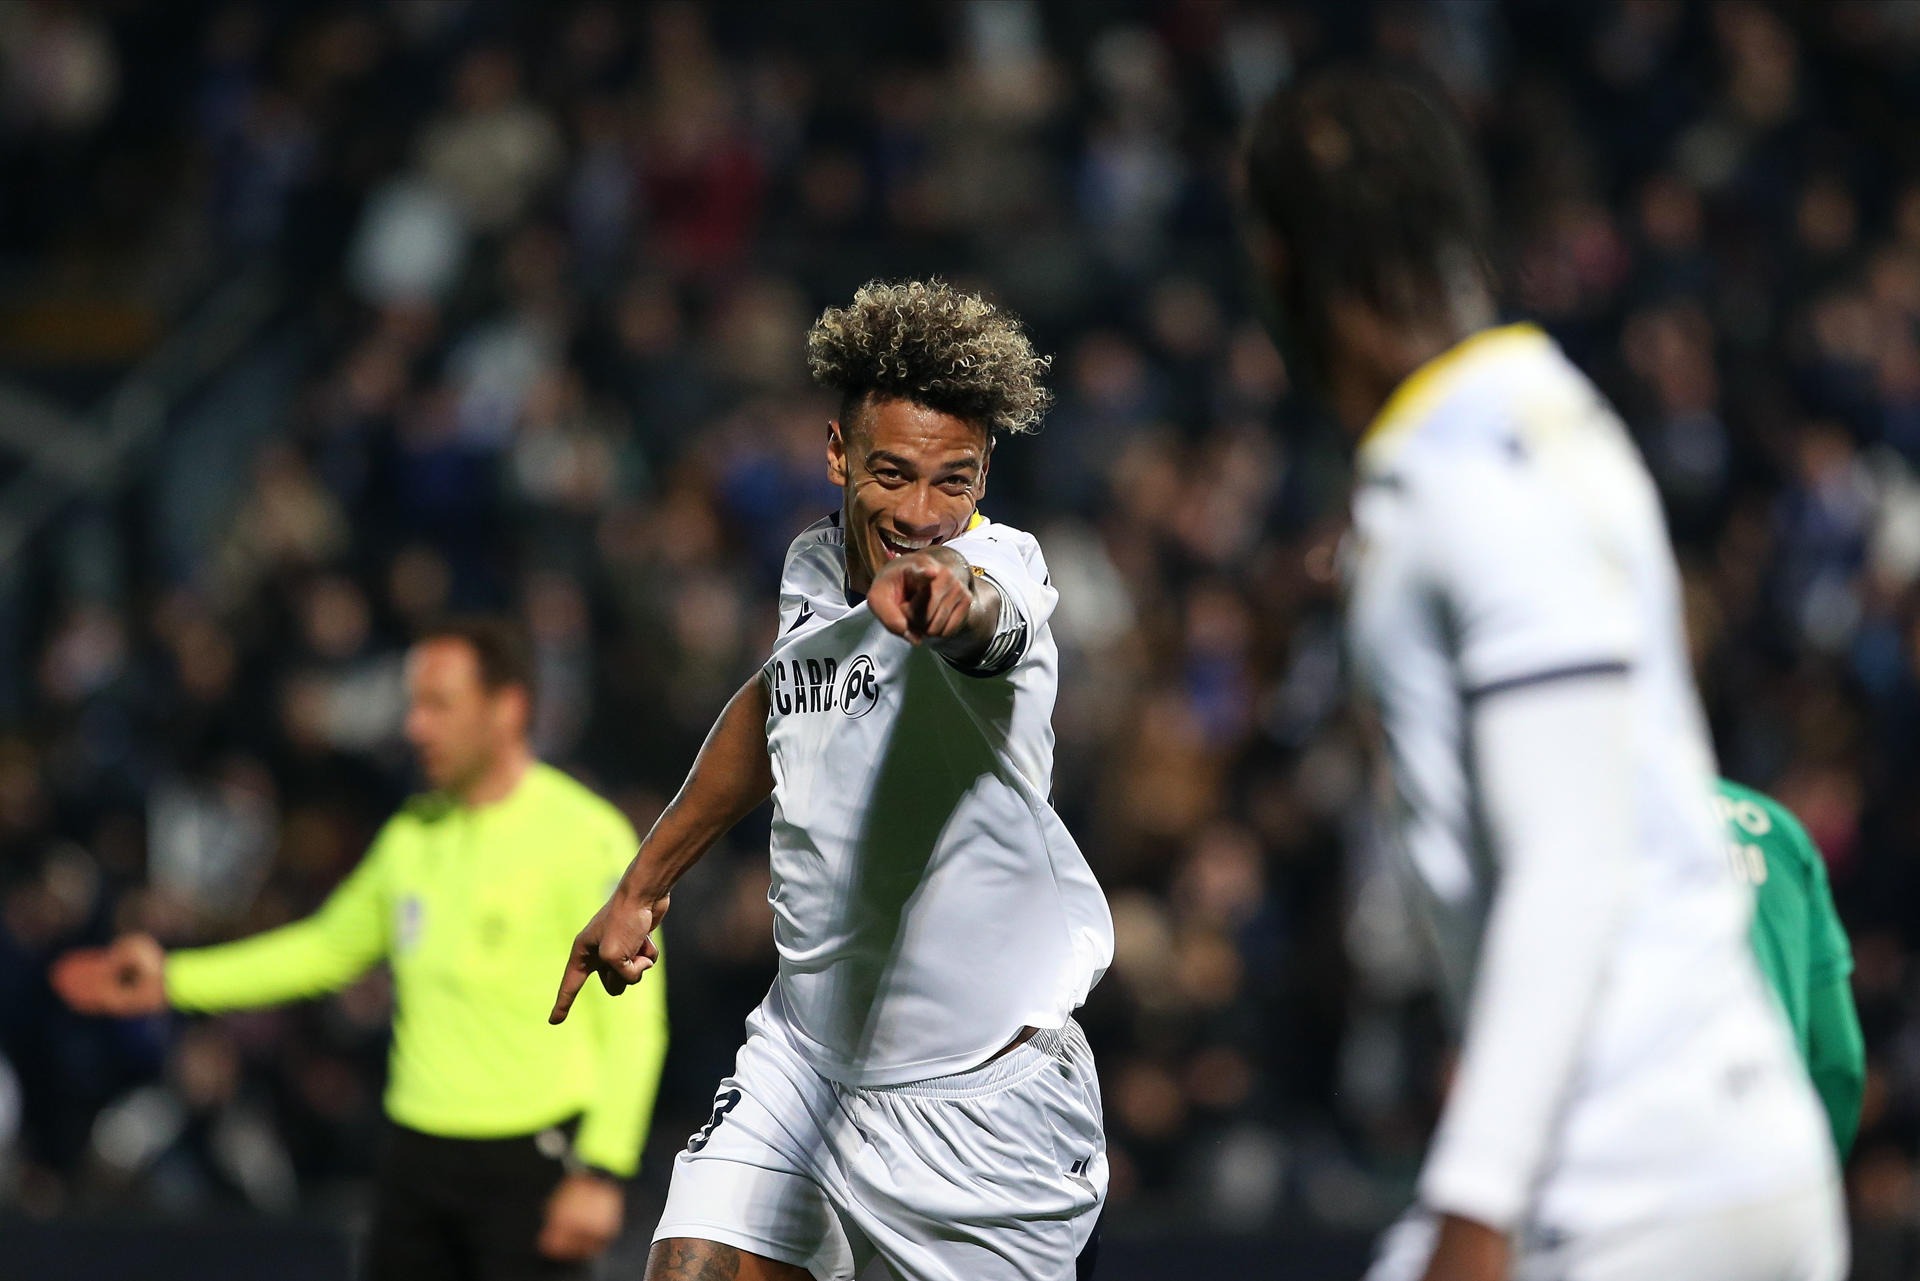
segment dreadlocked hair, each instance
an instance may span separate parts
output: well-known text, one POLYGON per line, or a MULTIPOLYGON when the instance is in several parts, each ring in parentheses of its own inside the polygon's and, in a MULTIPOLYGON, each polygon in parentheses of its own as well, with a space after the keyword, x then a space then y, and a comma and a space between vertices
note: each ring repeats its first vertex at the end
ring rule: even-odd
POLYGON ((1271 98, 1256 117, 1248 145, 1248 197, 1254 212, 1277 237, 1284 259, 1282 303, 1291 338, 1316 370, 1325 370, 1330 353, 1330 303, 1337 297, 1353 298, 1398 321, 1449 308, 1462 286, 1487 288, 1493 277, 1486 246, 1490 203, 1479 165, 1461 129, 1436 98, 1404 79, 1378 71, 1348 68, 1321 73, 1271 98))
POLYGON ((962 293, 938 278, 923 281, 871 282, 857 290, 849 306, 824 310, 806 338, 808 364, 814 383, 841 394, 843 423, 867 399, 900 399, 1001 432, 1017 434, 1036 430, 1053 397, 1042 382, 1052 358, 1036 354, 1017 317, 974 294, 962 293))

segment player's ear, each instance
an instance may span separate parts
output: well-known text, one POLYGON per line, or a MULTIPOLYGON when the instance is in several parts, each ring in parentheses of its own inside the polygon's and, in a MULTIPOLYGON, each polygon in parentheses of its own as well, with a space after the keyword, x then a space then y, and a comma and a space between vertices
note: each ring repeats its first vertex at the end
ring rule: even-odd
POLYGON ((973 487, 973 496, 976 507, 985 499, 987 478, 996 441, 995 437, 989 431, 985 450, 982 456, 979 473, 973 487))
POLYGON ((835 485, 843 488, 847 486, 848 474, 846 447, 843 428, 837 420, 830 420, 828 427, 827 458, 829 479, 835 485))

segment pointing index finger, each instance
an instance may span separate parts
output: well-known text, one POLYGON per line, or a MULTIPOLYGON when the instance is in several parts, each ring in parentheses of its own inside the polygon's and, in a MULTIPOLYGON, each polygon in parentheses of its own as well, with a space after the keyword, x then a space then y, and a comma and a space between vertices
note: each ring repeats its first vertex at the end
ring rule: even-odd
POLYGON ((554 1007, 549 1016, 550 1025, 557 1025, 564 1022, 578 993, 589 975, 591 969, 577 948, 575 955, 570 958, 562 978, 554 1007))
POLYGON ((877 620, 890 631, 898 635, 905 633, 907 627, 906 604, 907 591, 905 584, 881 578, 869 595, 870 607, 877 620))
POLYGON ((907 638, 917 643, 931 633, 930 623, 937 612, 938 590, 938 569, 916 564, 909 570, 906 595, 907 615, 910 631, 907 638))

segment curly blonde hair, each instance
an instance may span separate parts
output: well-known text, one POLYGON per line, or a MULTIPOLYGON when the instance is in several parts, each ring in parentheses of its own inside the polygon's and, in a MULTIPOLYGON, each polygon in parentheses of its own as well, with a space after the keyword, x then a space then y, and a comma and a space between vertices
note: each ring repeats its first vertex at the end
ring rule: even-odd
POLYGON ((842 394, 842 422, 866 398, 902 399, 1013 435, 1034 431, 1053 398, 1042 382, 1052 358, 1036 354, 1018 319, 975 294, 962 293, 938 278, 923 281, 871 282, 857 290, 850 306, 826 309, 807 334, 807 361, 814 382, 842 394))

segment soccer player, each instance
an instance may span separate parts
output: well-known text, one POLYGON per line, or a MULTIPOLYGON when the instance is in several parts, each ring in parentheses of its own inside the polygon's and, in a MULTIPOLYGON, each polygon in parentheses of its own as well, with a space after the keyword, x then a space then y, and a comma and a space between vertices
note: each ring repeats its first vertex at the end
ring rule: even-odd
POLYGON ((1071 1016, 1111 960, 1112 928, 1103 894, 1049 801, 1057 654, 1048 623, 1057 596, 1034 538, 979 514, 996 433, 1031 431, 1048 402, 1041 359, 1011 315, 936 281, 868 285, 813 325, 806 347, 814 380, 840 397, 827 437, 827 474, 845 492, 840 510, 801 533, 786 555, 774 652, 721 713, 680 792, 646 838, 612 898, 577 936, 551 1017, 558 1023, 592 973, 613 993, 640 980, 655 956, 649 941, 678 879, 734 822, 772 795, 771 866, 778 972, 706 1122, 678 1157, 646 1277, 849 1281, 877 1254, 904 1281, 1058 1281, 1072 1277, 1093 1236, 1108 1177, 1097 1082, 1085 1039, 1071 1016))
POLYGON ((54 969, 55 986, 78 1010, 125 1017, 164 1010, 215 1012, 269 1005, 340 990, 384 959, 392 968, 396 1005, 385 1109, 390 1123, 379 1167, 366 1271, 374 1281, 553 1281, 587 1276, 589 1263, 619 1234, 624 1180, 637 1168, 668 1040, 663 986, 653 983, 640 1001, 621 1006, 601 996, 582 1006, 579 1026, 545 1033, 536 1020, 547 1007, 546 964, 612 884, 635 846, 634 831, 615 808, 564 774, 533 759, 527 739, 533 676, 530 648, 518 629, 500 619, 458 620, 417 642, 408 657, 406 733, 434 790, 411 801, 385 825, 361 863, 312 917, 240 942, 167 953, 149 936, 126 936, 107 948, 69 954, 54 969))
POLYGON ((1739 881, 1754 887, 1756 904, 1750 939, 1762 971, 1779 1000, 1826 1113, 1836 1150, 1844 1160, 1856 1135, 1865 1077, 1864 1041, 1850 986, 1853 964, 1848 938, 1835 909, 1822 856, 1798 820, 1778 802, 1761 793, 1721 779, 1715 798, 1725 832, 1730 870, 1739 881))
MULTIPOLYGON (((1849 983, 1852 961, 1848 940, 1834 907, 1822 858, 1802 826, 1778 801, 1735 783, 1720 779, 1715 798, 1727 846, 1727 868, 1737 883, 1754 889, 1755 907, 1749 938, 1758 963, 1781 1006, 1827 1116, 1836 1152, 1844 1161, 1857 1131, 1865 1074, 1864 1043, 1849 983)), ((1432 1216, 1416 1207, 1386 1232, 1366 1281, 1411 1281, 1427 1261, 1436 1228, 1432 1216)))
POLYGON ((1417 1191, 1439 1223, 1426 1281, 1641 1281, 1839 1281, 1847 1264, 1836 1162, 1816 1098, 1745 942, 1750 900, 1729 876, 1711 802, 1714 763, 1683 643, 1678 576, 1652 485, 1618 418, 1543 332, 1526 324, 1497 328, 1484 249, 1486 194, 1462 134, 1425 93, 1383 74, 1335 70, 1284 91, 1260 112, 1248 148, 1249 239, 1291 372, 1326 402, 1355 443, 1354 529, 1348 569, 1348 639, 1358 684, 1377 706, 1398 795, 1393 821, 1461 1028, 1461 1053, 1417 1191))

